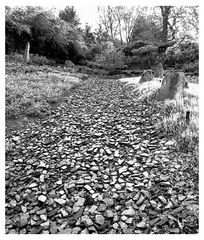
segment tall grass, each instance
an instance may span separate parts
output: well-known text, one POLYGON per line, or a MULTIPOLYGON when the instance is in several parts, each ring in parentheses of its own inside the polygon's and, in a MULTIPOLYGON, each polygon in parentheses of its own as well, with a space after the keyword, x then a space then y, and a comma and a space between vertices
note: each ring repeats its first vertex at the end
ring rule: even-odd
POLYGON ((22 114, 35 117, 44 115, 49 114, 52 108, 53 104, 59 102, 63 96, 69 93, 69 91, 80 84, 80 79, 70 74, 64 69, 46 65, 41 66, 33 64, 29 65, 25 65, 21 60, 14 58, 6 62, 6 114, 7 119, 18 118, 22 114))
POLYGON ((197 152, 198 148, 199 140, 199 125, 198 121, 199 117, 198 92, 198 84, 190 84, 190 88, 184 90, 184 98, 179 100, 166 100, 162 102, 157 100, 158 89, 161 87, 161 82, 153 81, 142 84, 137 84, 135 88, 135 93, 137 97, 137 100, 143 101, 154 106, 159 115, 158 121, 155 126, 156 130, 164 134, 168 137, 175 140, 177 148, 181 151, 186 153, 191 152, 197 152), (189 124, 186 120, 186 112, 190 110, 190 119, 189 124))

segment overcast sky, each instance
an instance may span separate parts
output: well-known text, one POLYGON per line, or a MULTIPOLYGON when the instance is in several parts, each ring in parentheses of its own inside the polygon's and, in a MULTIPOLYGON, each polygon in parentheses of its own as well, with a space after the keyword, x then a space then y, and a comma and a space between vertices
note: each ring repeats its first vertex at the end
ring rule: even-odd
POLYGON ((77 6, 74 6, 82 24, 82 28, 87 22, 91 27, 92 25, 92 30, 94 30, 97 26, 98 21, 97 6, 89 5, 84 6, 80 5, 75 5, 77 6))

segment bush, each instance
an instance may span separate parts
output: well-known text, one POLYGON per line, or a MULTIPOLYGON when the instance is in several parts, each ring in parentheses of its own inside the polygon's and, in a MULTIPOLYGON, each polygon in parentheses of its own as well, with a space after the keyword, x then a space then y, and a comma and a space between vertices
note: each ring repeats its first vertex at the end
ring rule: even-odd
POLYGON ((24 50, 26 42, 30 42, 31 47, 30 52, 36 54, 52 58, 53 59, 58 58, 64 60, 70 59, 76 64, 85 57, 87 50, 84 40, 80 31, 77 27, 70 23, 64 21, 57 18, 50 12, 37 7, 29 7, 25 8, 14 8, 13 10, 9 10, 6 14, 6 53, 17 52, 21 53, 24 50))
POLYGON ((160 58, 159 51, 158 53, 158 48, 156 45, 152 45, 149 41, 145 41, 137 40, 139 41, 134 41, 134 42, 125 47, 123 51, 127 57, 127 64, 130 68, 143 69, 148 69, 150 68, 157 63, 160 58))
POLYGON ((104 67, 109 69, 114 68, 121 68, 125 63, 125 58, 126 60, 124 53, 121 51, 106 50, 106 51, 101 52, 100 54, 95 57, 95 59, 96 63, 97 63, 104 66, 104 67))
POLYGON ((199 58, 199 47, 197 43, 189 42, 182 42, 184 43, 177 44, 172 47, 168 48, 165 58, 165 64, 167 67, 178 68, 176 69, 181 69, 184 71, 189 73, 190 72, 197 74, 198 74, 199 70, 199 62, 198 64, 199 58))
POLYGON ((84 57, 89 61, 94 61, 96 56, 100 54, 102 51, 102 50, 101 46, 97 45, 94 45, 94 46, 90 48, 87 52, 86 56, 84 57))
POLYGON ((54 60, 48 59, 46 57, 37 55, 38 54, 31 54, 30 58, 31 58, 32 63, 34 64, 45 65, 43 64, 50 65, 54 65, 55 61, 54 63, 54 60))

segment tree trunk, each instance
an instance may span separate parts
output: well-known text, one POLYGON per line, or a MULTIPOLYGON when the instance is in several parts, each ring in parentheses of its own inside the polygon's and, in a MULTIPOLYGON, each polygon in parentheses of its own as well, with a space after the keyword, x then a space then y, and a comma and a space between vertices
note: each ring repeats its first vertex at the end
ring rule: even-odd
POLYGON ((160 6, 161 11, 162 15, 162 39, 164 43, 167 42, 168 38, 168 23, 169 15, 171 11, 171 8, 173 7, 169 6, 160 6))

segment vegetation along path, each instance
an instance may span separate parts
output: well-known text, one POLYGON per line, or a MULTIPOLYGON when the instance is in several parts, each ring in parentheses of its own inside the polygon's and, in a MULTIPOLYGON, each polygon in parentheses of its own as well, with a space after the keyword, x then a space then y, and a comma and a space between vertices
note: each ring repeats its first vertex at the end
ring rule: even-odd
POLYGON ((6 233, 126 233, 198 233, 198 181, 194 172, 190 170, 191 161, 178 151, 173 142, 155 128, 159 115, 158 105, 148 104, 144 101, 138 101, 132 87, 116 80, 88 79, 65 98, 63 103, 48 117, 21 130, 13 131, 13 135, 6 138, 6 144, 10 146, 6 154, 6 233))

